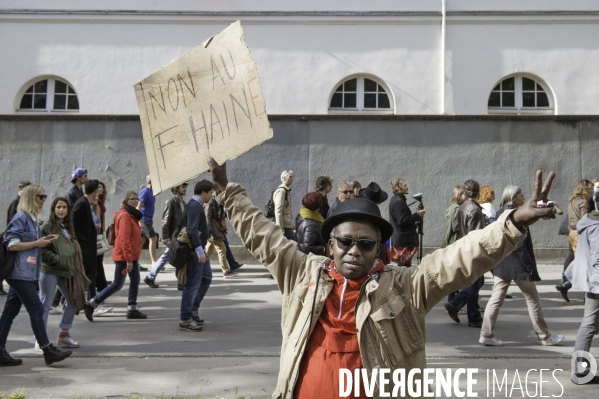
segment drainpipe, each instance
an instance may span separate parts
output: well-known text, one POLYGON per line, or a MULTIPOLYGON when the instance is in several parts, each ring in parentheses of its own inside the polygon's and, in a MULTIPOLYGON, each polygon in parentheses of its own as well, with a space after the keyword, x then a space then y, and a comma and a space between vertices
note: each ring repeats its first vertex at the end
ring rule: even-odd
POLYGON ((445 67, 445 58, 446 36, 446 0, 441 0, 442 6, 442 14, 441 37, 441 110, 440 114, 445 114, 445 67))

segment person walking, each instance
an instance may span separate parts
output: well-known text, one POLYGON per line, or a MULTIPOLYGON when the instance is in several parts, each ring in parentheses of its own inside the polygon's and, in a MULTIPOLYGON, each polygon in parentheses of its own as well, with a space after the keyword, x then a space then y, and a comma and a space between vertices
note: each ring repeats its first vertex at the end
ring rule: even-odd
POLYGON ((78 298, 81 305, 85 304, 85 291, 90 283, 84 272, 81 259, 81 250, 75 238, 71 209, 67 199, 63 197, 57 197, 52 201, 50 218, 42 226, 41 231, 44 236, 53 235, 58 236, 56 240, 42 249, 42 265, 39 282, 40 290, 40 299, 44 307, 44 325, 47 329, 47 322, 54 295, 57 289, 61 292, 65 299, 65 304, 59 326, 61 330, 57 339, 57 346, 79 348, 79 343, 72 338, 69 332, 72 326, 77 311, 84 307, 78 308, 73 297, 78 298))
MULTIPOLYGON (((568 248, 568 254, 564 262, 563 271, 565 272, 575 257, 576 247, 578 240, 577 224, 581 219, 585 215, 589 212, 588 200, 593 196, 593 184, 588 180, 580 180, 577 184, 572 194, 569 199, 567 211, 569 233, 568 238, 569 243, 568 248)), ((554 287, 562 295, 563 299, 569 302, 568 293, 572 286, 564 274, 562 274, 562 281, 554 287)))
POLYGON ((183 183, 170 189, 173 196, 166 201, 162 217, 162 234, 163 242, 166 248, 160 258, 153 265, 151 270, 143 280, 150 288, 159 288, 159 285, 154 282, 158 274, 165 266, 168 261, 169 246, 173 234, 182 221, 182 217, 186 208, 186 204, 184 197, 186 194, 188 183, 183 183))
POLYGON ((322 215, 323 219, 326 219, 328 212, 330 208, 328 201, 327 195, 332 189, 333 179, 329 176, 319 176, 316 181, 315 190, 317 192, 322 196, 322 200, 323 204, 321 208, 317 211, 322 215))
POLYGON ((458 211, 461 204, 466 198, 464 192, 463 186, 456 186, 452 191, 449 208, 445 211, 445 215, 447 220, 446 230, 443 238, 442 247, 445 247, 455 242, 459 233, 459 228, 458 211))
POLYGON ((230 278, 235 277, 239 274, 233 271, 232 271, 229 265, 226 254, 226 246, 224 240, 227 234, 226 215, 222 206, 216 202, 214 197, 217 193, 214 189, 212 198, 208 202, 204 204, 204 209, 209 230, 210 235, 206 245, 206 256, 210 257, 215 248, 216 249, 219 261, 223 274, 223 278, 230 278))
POLYGON ((302 200, 302 206, 296 218, 296 230, 298 250, 306 254, 312 253, 316 255, 326 255, 325 246, 325 242, 320 234, 320 227, 325 220, 319 211, 322 207, 323 196, 317 191, 306 194, 302 200))
POLYGON ((84 192, 82 188, 88 179, 88 173, 86 169, 82 168, 76 168, 72 173, 72 177, 71 182, 73 185, 67 194, 66 197, 72 207, 80 198, 84 196, 84 192))
MULTIPOLYGON (((14 216, 17 212, 18 205, 20 201, 21 195, 23 189, 32 184, 28 181, 21 181, 18 186, 18 195, 10 204, 7 211, 7 216, 6 225, 8 226, 10 222, 14 216)), ((4 280, 0 279, 0 296, 4 296, 8 294, 3 288, 3 281, 4 280)))
POLYGON ((495 199, 495 192, 491 186, 485 185, 487 186, 481 186, 478 201, 482 209, 483 213, 485 217, 486 224, 491 223, 496 220, 496 211, 492 203, 495 199))
POLYGON ((412 212, 406 202, 406 195, 409 191, 408 186, 404 179, 396 178, 391 183, 393 194, 389 202, 389 219, 393 227, 393 234, 391 240, 392 252, 395 254, 400 252, 404 253, 409 252, 401 259, 396 257, 390 260, 396 261, 401 266, 411 266, 411 258, 416 252, 419 246, 419 240, 416 228, 427 211, 423 209, 412 212))
POLYGON ((113 283, 97 294, 84 306, 85 316, 89 321, 93 321, 93 313, 95 308, 109 297, 122 289, 127 275, 130 281, 126 319, 146 319, 147 315, 140 312, 137 308, 137 301, 140 279, 139 265, 138 261, 141 249, 141 232, 139 224, 143 214, 136 207, 139 200, 137 192, 127 191, 121 202, 121 207, 114 217, 115 242, 112 253, 112 259, 115 263, 115 271, 113 283))
POLYGON ((295 234, 293 230, 292 204, 291 199, 290 188, 294 178, 293 171, 286 170, 281 173, 281 184, 273 194, 273 200, 275 211, 274 223, 281 228, 286 238, 295 240, 295 234))
POLYGON ((94 179, 89 179, 85 185, 85 194, 73 205, 73 218, 76 237, 82 251, 83 263, 86 275, 91 282, 88 288, 88 298, 91 299, 96 293, 97 261, 97 228, 91 210, 92 204, 96 204, 99 181, 94 179))
MULTIPOLYGON (((592 211, 583 216, 577 224, 577 230, 579 239, 575 257, 565 272, 565 276, 574 288, 585 292, 584 313, 575 341, 574 352, 581 351, 590 352, 594 335, 599 334, 599 211, 592 211)), ((585 378, 588 374, 590 365, 587 359, 582 359, 576 363, 587 362, 586 370, 577 370, 572 377, 573 382, 580 383, 578 379, 585 378)), ((595 382, 599 379, 595 377, 595 382)))
MULTIPOLYGON (((106 212, 106 208, 105 204, 107 201, 107 192, 105 184, 101 181, 99 181, 98 188, 97 203, 93 208, 96 212, 99 217, 100 223, 98 231, 99 234, 104 234, 106 230, 105 216, 106 212)), ((105 275, 104 264, 103 266, 104 253, 97 255, 97 268, 96 287, 97 291, 101 291, 109 285, 105 275)))
MULTIPOLYGON (((538 271, 530 231, 528 229, 525 240, 519 243, 516 249, 495 266, 492 270, 494 277, 494 285, 491 297, 486 307, 480 335, 479 343, 488 346, 504 346, 503 341, 496 339, 493 333, 500 309, 504 302, 505 297, 512 280, 520 288, 526 301, 528 312, 539 341, 543 345, 559 345, 564 341, 564 336, 550 333, 544 318, 539 295, 535 283, 541 280, 538 271)), ((512 212, 525 204, 525 198, 520 187, 510 185, 504 189, 500 209, 496 216, 498 217, 505 212, 512 212)))
MULTIPOLYGON (((152 188, 151 175, 146 175, 146 186, 139 193, 139 202, 136 209, 140 210, 142 215, 141 226, 143 235, 141 243, 142 247, 145 243, 146 239, 149 241, 148 246, 150 256, 152 264, 156 263, 156 248, 158 240, 158 235, 153 226, 153 218, 155 210, 155 197, 152 188)), ((138 268, 142 271, 148 271, 148 268, 141 266, 138 268)))
POLYGON ((46 366, 61 361, 72 355, 72 351, 63 351, 53 346, 48 338, 44 322, 44 307, 36 290, 35 281, 39 279, 42 256, 42 248, 52 243, 58 239, 57 235, 42 236, 39 227, 39 216, 42 212, 44 203, 47 197, 43 188, 32 184, 24 189, 18 207, 18 211, 8 225, 5 238, 8 243, 8 250, 16 252, 13 269, 6 281, 10 287, 0 321, 0 366, 14 366, 22 364, 22 359, 13 359, 6 349, 7 338, 14 319, 18 315, 22 305, 24 305, 29 316, 33 333, 43 353, 46 366))
POLYGON ((189 258, 186 269, 179 270, 178 278, 181 284, 184 284, 181 301, 179 329, 183 331, 197 332, 202 331, 204 320, 199 317, 199 308, 203 299, 209 288, 212 280, 212 272, 209 259, 205 253, 209 232, 204 206, 212 197, 214 184, 207 180, 200 180, 194 187, 194 195, 188 204, 183 224, 186 228, 193 252, 189 258), (182 275, 186 273, 186 279, 183 279, 182 275))
MULTIPOLYGON (((459 207, 458 214, 459 228, 457 238, 459 240, 467 235, 472 231, 484 229, 486 225, 485 217, 481 207, 477 201, 480 190, 480 185, 475 180, 467 180, 464 184, 464 191, 466 198, 459 207)), ((452 320, 459 323, 458 311, 465 305, 467 306, 468 324, 469 327, 478 328, 482 327, 483 321, 478 303, 480 290, 484 284, 484 273, 472 284, 468 287, 459 291, 459 293, 445 304, 445 309, 452 320)))
POLYGON ((351 181, 343 181, 337 184, 337 197, 334 202, 330 207, 328 212, 326 218, 330 217, 334 215, 337 207, 342 203, 348 199, 353 198, 354 193, 352 183, 351 181))

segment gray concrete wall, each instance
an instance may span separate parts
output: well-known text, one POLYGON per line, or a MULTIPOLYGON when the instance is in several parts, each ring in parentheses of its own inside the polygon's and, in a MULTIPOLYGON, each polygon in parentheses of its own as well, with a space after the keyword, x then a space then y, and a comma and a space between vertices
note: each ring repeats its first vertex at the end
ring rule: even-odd
MULTIPOLYGON (((390 181, 397 177, 405 177, 412 193, 423 192, 426 210, 424 246, 434 247, 440 244, 445 226, 444 214, 453 187, 471 178, 483 185, 492 185, 497 193, 496 209, 504 186, 514 184, 523 187, 526 196, 532 191, 535 170, 554 170, 558 175, 552 190, 552 198, 565 208, 569 194, 578 180, 599 177, 599 117, 584 117, 434 117, 282 116, 271 116, 274 138, 263 145, 228 163, 229 179, 245 186, 251 199, 262 208, 277 185, 281 170, 290 169, 295 173, 292 195, 294 214, 298 212, 303 194, 314 189, 315 178, 325 173, 335 180, 358 180, 364 185, 374 180, 390 193, 390 181)), ((106 182, 109 193, 108 212, 109 217, 115 212, 125 191, 141 187, 148 172, 138 117, 0 116, 0 187, 0 209, 5 209, 15 196, 18 182, 24 179, 41 184, 51 196, 66 194, 70 186, 70 173, 75 166, 89 169, 89 176, 106 182)), ((566 246, 566 237, 556 235, 559 221, 549 221, 532 227, 534 244, 540 248, 560 248, 566 246)), ((159 226, 162 207, 170 194, 164 193, 158 196, 155 224, 159 226)), ((380 206, 384 217, 388 217, 388 202, 380 206)), ((5 217, 1 217, 0 232, 5 226, 5 217)), ((239 244, 238 238, 231 236, 231 244, 239 244)))

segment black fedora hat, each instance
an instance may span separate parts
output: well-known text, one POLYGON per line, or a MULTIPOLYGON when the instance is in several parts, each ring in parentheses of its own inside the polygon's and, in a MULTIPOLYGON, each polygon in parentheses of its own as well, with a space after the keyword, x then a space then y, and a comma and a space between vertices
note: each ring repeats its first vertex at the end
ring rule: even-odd
POLYGON ((388 199, 388 194, 383 190, 380 187, 376 182, 370 182, 367 187, 360 190, 359 193, 359 197, 362 198, 368 199, 372 201, 377 204, 382 203, 388 199))
POLYGON ((363 198, 355 198, 353 199, 348 199, 340 204, 336 209, 334 214, 325 220, 321 227, 321 235, 325 242, 329 241, 331 232, 336 226, 348 219, 355 219, 368 221, 372 223, 380 229, 382 241, 383 243, 389 239, 393 233, 393 227, 389 222, 382 218, 379 207, 373 201, 363 198))

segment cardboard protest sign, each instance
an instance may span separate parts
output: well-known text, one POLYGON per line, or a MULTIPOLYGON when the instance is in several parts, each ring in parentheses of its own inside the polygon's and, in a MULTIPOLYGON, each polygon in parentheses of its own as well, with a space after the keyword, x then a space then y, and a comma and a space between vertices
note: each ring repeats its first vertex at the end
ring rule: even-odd
POLYGON ((229 159, 233 159, 271 138, 273 134, 267 116, 257 69, 249 49, 243 40, 243 31, 241 23, 237 21, 218 34, 151 75, 134 86, 140 113, 144 142, 154 193, 157 194, 190 179, 194 178, 208 170, 206 159, 210 155, 220 164, 229 159))

